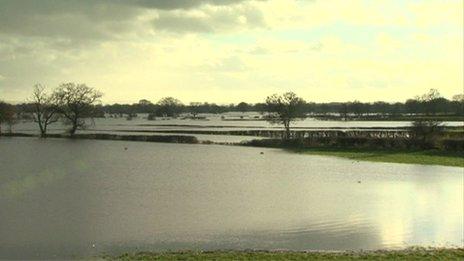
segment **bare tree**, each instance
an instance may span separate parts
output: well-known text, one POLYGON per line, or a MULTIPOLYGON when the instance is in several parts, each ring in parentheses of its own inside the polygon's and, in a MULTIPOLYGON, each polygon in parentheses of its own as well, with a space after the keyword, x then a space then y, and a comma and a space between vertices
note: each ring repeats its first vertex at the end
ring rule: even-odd
POLYGON ((47 129, 49 125, 58 121, 59 119, 58 110, 58 106, 54 100, 54 96, 46 94, 45 87, 37 83, 34 87, 32 97, 32 103, 34 107, 34 120, 39 126, 41 137, 46 137, 47 129))
POLYGON ((341 107, 339 111, 340 116, 342 117, 344 121, 347 121, 348 111, 348 104, 345 102, 341 104, 341 107))
POLYGON ((54 92, 53 96, 59 108, 59 112, 63 115, 67 123, 71 125, 70 134, 74 135, 77 129, 86 127, 85 119, 93 116, 94 105, 98 102, 102 96, 102 93, 84 84, 68 83, 63 83, 54 92))
POLYGON ((2 132, 1 126, 4 121, 5 123, 6 117, 6 112, 5 114, 7 105, 5 102, 0 101, 0 135, 2 132))
POLYGON ((236 110, 243 113, 251 109, 251 108, 250 104, 249 104, 245 102, 240 102, 238 105, 237 103, 236 110))
POLYGON ((2 123, 4 123, 6 120, 6 109, 8 105, 4 102, 0 101, 0 135, 2 131, 1 127, 2 123))
POLYGON ((266 107, 267 115, 265 116, 268 121, 274 124, 283 124, 285 129, 285 134, 284 139, 291 139, 290 123, 299 119, 303 119, 307 116, 304 112, 304 106, 306 103, 302 98, 298 97, 294 92, 288 92, 281 95, 274 94, 266 98, 266 107))
POLYGON ((456 102, 460 102, 463 103, 464 101, 464 94, 457 94, 453 96, 452 99, 452 100, 456 102))
POLYGON ((176 117, 181 113, 184 106, 181 101, 175 98, 171 97, 164 97, 156 104, 158 104, 158 108, 157 112, 158 116, 169 117, 176 117))
POLYGON ((416 144, 422 147, 427 148, 433 147, 436 141, 437 137, 439 137, 443 131, 443 124, 441 121, 433 120, 424 120, 419 118, 413 122, 410 129, 410 133, 411 137, 414 141, 419 144, 416 144))
POLYGON ((430 89, 429 92, 417 98, 417 100, 421 102, 425 109, 426 114, 428 115, 437 113, 437 111, 439 103, 443 98, 437 89, 430 89))
POLYGON ((16 123, 15 113, 15 109, 13 105, 0 101, 0 135, 1 133, 1 125, 2 123, 6 123, 9 127, 9 131, 11 134, 12 130, 12 126, 16 123))
POLYGON ((456 115, 464 115, 464 94, 457 94, 452 97, 452 102, 453 110, 456 115))
POLYGON ((189 110, 192 115, 192 116, 194 119, 197 118, 197 117, 200 112, 202 103, 198 102, 190 102, 189 106, 189 110))

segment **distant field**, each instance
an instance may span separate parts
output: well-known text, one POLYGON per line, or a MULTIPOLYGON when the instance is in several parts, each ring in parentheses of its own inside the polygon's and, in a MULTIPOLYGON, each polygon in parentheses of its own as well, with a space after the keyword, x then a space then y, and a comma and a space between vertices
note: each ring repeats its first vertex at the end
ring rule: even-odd
POLYGON ((346 119, 339 115, 336 116, 332 115, 323 114, 321 115, 315 115, 311 117, 321 120, 335 120, 358 121, 413 121, 421 119, 422 120, 426 120, 449 121, 464 121, 464 116, 460 115, 429 115, 431 116, 423 115, 409 115, 405 114, 399 115, 374 115, 352 116, 348 116, 346 119))
POLYGON ((234 251, 191 252, 167 253, 149 253, 125 254, 118 257, 103 257, 107 260, 360 260, 450 260, 462 260, 464 257, 464 249, 437 249, 411 248, 411 249, 392 251, 365 251, 343 252, 256 252, 252 251, 248 252, 234 251))
POLYGON ((365 161, 380 162, 403 163, 415 164, 438 165, 460 167, 464 167, 464 152, 452 152, 433 150, 410 151, 398 150, 369 150, 334 148, 311 148, 309 149, 296 150, 300 153, 316 155, 322 155, 342 157, 354 160, 365 161))

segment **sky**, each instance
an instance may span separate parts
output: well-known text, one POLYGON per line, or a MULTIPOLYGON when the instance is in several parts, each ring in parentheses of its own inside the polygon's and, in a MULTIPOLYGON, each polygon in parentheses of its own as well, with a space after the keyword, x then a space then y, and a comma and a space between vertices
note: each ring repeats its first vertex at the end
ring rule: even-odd
POLYGON ((144 98, 154 102, 166 96, 173 96, 184 102, 214 102, 220 104, 247 102, 263 102, 268 95, 292 91, 308 101, 321 102, 361 100, 366 102, 381 100, 390 102, 406 100, 434 88, 447 98, 464 92, 463 73, 463 0, 457 0, 239 0, 60 0, 0 0, 0 101, 23 102, 30 98, 34 83, 42 83, 50 90, 65 82, 84 83, 103 92, 103 103, 134 103, 144 98))

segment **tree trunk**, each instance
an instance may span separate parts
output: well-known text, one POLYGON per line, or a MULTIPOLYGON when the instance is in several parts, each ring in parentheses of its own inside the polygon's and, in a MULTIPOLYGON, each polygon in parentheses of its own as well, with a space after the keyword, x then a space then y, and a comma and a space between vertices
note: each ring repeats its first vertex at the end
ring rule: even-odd
POLYGON ((36 110, 35 121, 38 123, 39 127, 39 129, 42 137, 43 131, 42 120, 41 115, 42 115, 40 110, 37 104, 36 107, 37 105, 36 110))
POLYGON ((41 134, 41 137, 43 137, 45 133, 45 131, 41 121, 40 117, 38 117, 38 123, 41 134))
POLYGON ((44 126, 40 126, 41 136, 41 138, 46 138, 47 125, 45 124, 44 126))
POLYGON ((285 132, 285 139, 288 140, 291 138, 290 126, 290 122, 289 121, 285 121, 287 122, 284 122, 285 132))
POLYGON ((77 122, 75 122, 70 130, 70 134, 72 137, 75 133, 77 129, 77 122))

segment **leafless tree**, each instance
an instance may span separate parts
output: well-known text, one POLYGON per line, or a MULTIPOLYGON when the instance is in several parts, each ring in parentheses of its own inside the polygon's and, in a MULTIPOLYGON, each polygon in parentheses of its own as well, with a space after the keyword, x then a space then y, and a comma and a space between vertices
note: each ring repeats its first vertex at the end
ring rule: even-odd
POLYGON ((46 137, 47 129, 49 125, 58 121, 59 119, 58 111, 58 107, 55 100, 53 95, 47 94, 43 85, 37 84, 34 87, 32 97, 32 103, 34 107, 34 120, 39 126, 41 137, 46 137))
POLYGON ((435 144, 436 139, 443 131, 443 122, 435 120, 430 120, 416 119, 412 124, 410 131, 411 138, 421 146, 426 147, 431 147, 435 144))
POLYGON ((171 97, 164 97, 157 103, 158 107, 158 108, 157 112, 158 116, 169 117, 176 117, 181 113, 184 106, 181 101, 175 98, 171 97))
POLYGON ((200 112, 201 107, 199 107, 203 104, 199 102, 190 102, 189 106, 189 110, 192 115, 193 118, 195 119, 198 115, 200 112))
POLYGON ((288 92, 281 95, 275 94, 267 97, 266 102, 266 107, 267 115, 264 117, 270 122, 276 124, 283 124, 285 129, 285 134, 284 139, 291 139, 290 123, 299 119, 303 119, 307 116, 304 111, 304 106, 306 103, 302 98, 298 97, 294 92, 288 92))
POLYGON ((434 114, 436 114, 440 101, 443 101, 444 99, 441 95, 437 89, 430 89, 428 93, 424 94, 421 96, 417 97, 417 100, 421 102, 425 108, 425 111, 427 115, 434 114))
POLYGON ((0 101, 0 135, 1 133, 1 125, 2 123, 6 123, 9 127, 9 131, 11 134, 12 130, 12 126, 16 123, 15 110, 14 106, 10 104, 0 101))
POLYGON ((95 104, 100 101, 102 93, 84 84, 68 83, 63 83, 54 91, 53 98, 58 106, 59 111, 64 117, 67 123, 71 125, 70 134, 73 136, 78 128, 86 128, 85 118, 92 118, 95 104))

